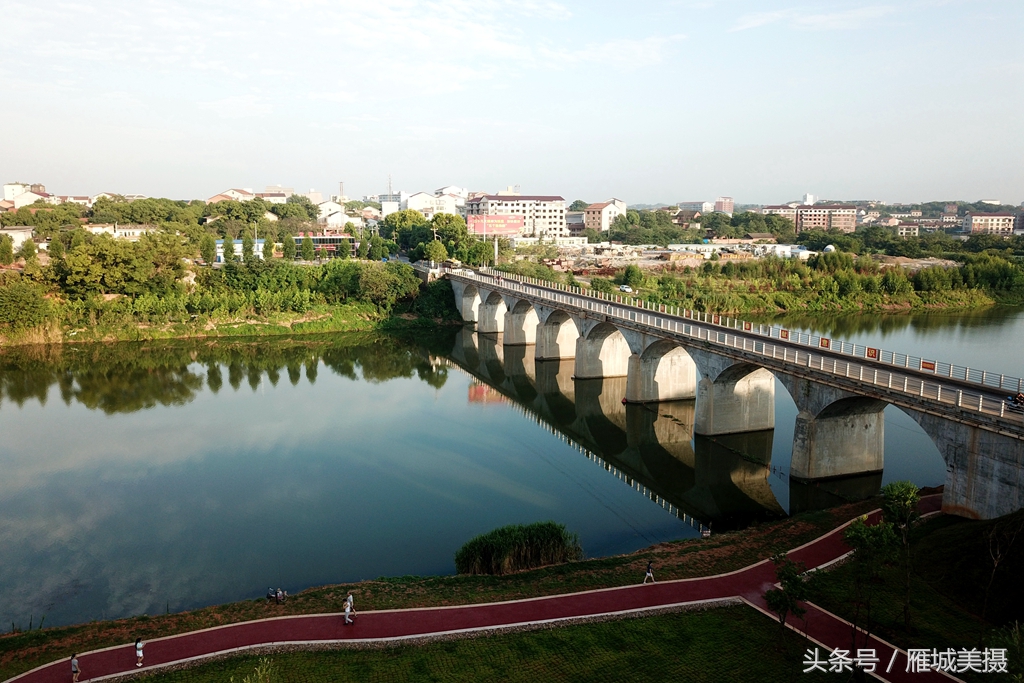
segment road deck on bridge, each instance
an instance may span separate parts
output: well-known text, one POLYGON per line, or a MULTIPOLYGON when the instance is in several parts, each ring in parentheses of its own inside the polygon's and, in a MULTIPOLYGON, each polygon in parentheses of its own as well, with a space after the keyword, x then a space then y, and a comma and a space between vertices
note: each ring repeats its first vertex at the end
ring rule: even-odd
MULTIPOLYGON (((360 612, 353 625, 345 626, 341 614, 291 616, 240 623, 148 641, 145 646, 145 667, 136 669, 133 643, 82 654, 78 657, 82 671, 80 681, 107 680, 144 673, 234 652, 243 653, 262 646, 290 644, 313 647, 354 645, 430 638, 454 634, 493 631, 509 627, 529 627, 581 619, 635 615, 647 611, 742 600, 770 616, 762 594, 774 584, 774 567, 766 560, 740 570, 708 577, 604 589, 532 599, 437 608, 360 612)), ((789 626, 830 651, 835 648, 850 649, 851 627, 838 617, 811 605, 805 621, 790 619, 789 626)), ((848 552, 840 533, 845 524, 824 536, 790 551, 789 556, 811 568, 825 567, 848 552)), ((9 680, 21 683, 66 683, 70 678, 69 659, 61 659, 9 680)), ((899 652, 889 674, 881 673, 882 680, 903 681, 956 680, 942 673, 906 674, 906 652, 899 652)), ((876 649, 883 673, 894 647, 873 637, 857 646, 876 649)), ((920 509, 926 514, 940 509, 941 494, 923 498, 920 509)))

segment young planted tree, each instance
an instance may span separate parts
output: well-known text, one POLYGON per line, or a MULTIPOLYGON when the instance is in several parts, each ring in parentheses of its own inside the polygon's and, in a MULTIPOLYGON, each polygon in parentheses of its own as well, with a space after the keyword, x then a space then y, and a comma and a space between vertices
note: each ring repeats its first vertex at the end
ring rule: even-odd
POLYGON ((806 568, 803 564, 794 562, 784 553, 779 553, 771 557, 779 587, 770 589, 763 595, 770 610, 778 616, 780 625, 780 637, 784 630, 787 617, 791 614, 800 618, 806 611, 799 603, 807 599, 809 591, 809 579, 804 576, 806 568))
POLYGON ((855 570, 852 601, 854 605, 854 611, 852 635, 853 641, 851 651, 856 649, 857 626, 860 622, 861 606, 865 609, 866 632, 871 632, 871 601, 878 578, 880 568, 894 560, 899 548, 899 541, 893 524, 884 521, 871 526, 866 525, 866 514, 849 525, 844 533, 844 540, 853 550, 851 562, 855 570))
POLYGON ((349 259, 351 255, 351 242, 347 239, 342 239, 338 246, 338 259, 349 259))
POLYGON ((315 247, 310 235, 306 235, 303 240, 301 246, 301 255, 303 260, 309 262, 315 258, 315 247))
POLYGON ((9 235, 0 235, 0 265, 9 265, 13 263, 14 259, 13 240, 9 235))
POLYGON ((262 253, 264 260, 268 261, 272 259, 274 255, 275 249, 275 241, 268 235, 265 239, 262 249, 262 253))
POLYGON ((361 259, 366 259, 369 251, 369 240, 364 238, 361 239, 357 249, 357 257, 361 259))
POLYGON ((296 253, 296 244, 293 236, 289 234, 286 234, 282 241, 282 251, 284 259, 290 261, 295 259, 296 253))
POLYGON ((626 268, 623 274, 623 283, 634 288, 638 288, 643 284, 644 278, 643 273, 639 267, 634 264, 630 264, 626 268))
POLYGON ((904 628, 909 634, 911 627, 910 598, 911 584, 911 567, 910 530, 919 518, 918 505, 920 497, 917 486, 911 482, 906 480, 891 482, 882 488, 881 492, 883 496, 882 510, 885 521, 891 523, 900 539, 905 582, 904 601, 904 628))
POLYGON ((251 263, 254 258, 254 241, 247 228, 243 231, 242 242, 242 258, 245 263, 251 263))
POLYGON ((64 256, 65 250, 64 245, 59 234, 53 237, 48 248, 48 254, 53 261, 61 258, 64 256))
POLYGON ((37 257, 37 249, 33 240, 29 239, 24 242, 19 250, 17 255, 27 263, 34 262, 37 257))
POLYGON ((207 265, 214 263, 216 259, 216 240, 212 234, 206 233, 200 238, 199 247, 200 256, 207 265))
POLYGON ((223 240, 223 262, 225 263, 234 262, 236 259, 234 245, 234 240, 226 234, 223 240))

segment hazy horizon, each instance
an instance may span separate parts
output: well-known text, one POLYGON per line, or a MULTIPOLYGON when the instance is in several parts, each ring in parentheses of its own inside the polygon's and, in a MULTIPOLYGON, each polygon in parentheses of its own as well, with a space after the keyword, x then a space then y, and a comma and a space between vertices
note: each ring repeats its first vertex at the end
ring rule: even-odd
POLYGON ((490 192, 518 183, 524 192, 600 201, 615 195, 634 205, 732 197, 739 204, 777 204, 811 193, 824 198, 874 198, 894 203, 994 199, 1010 205, 1024 201, 1024 57, 1019 49, 1024 3, 1007 0, 915 0, 899 3, 825 1, 802 5, 776 1, 558 2, 543 0, 384 0, 373 2, 294 0, 202 4, 190 0, 145 4, 100 0, 87 4, 0 0, 5 39, 0 45, 0 82, 10 98, 0 112, 0 182, 42 182, 54 194, 134 193, 183 199, 204 199, 233 186, 261 190, 271 183, 334 194, 341 180, 350 198, 386 191, 389 172, 395 190, 429 192, 448 183, 490 192))

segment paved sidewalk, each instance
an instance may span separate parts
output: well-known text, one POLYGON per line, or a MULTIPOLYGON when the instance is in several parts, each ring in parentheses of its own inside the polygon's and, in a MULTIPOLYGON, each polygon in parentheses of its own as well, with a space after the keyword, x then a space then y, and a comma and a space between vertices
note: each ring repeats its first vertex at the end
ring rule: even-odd
MULTIPOLYGON (((625 614, 689 605, 742 600, 769 615, 762 596, 774 582, 774 567, 766 560, 740 570, 715 576, 621 587, 515 601, 448 607, 359 612, 354 625, 344 626, 342 614, 298 615, 235 624, 146 641, 144 668, 136 669, 133 643, 80 654, 81 682, 114 678, 184 662, 266 645, 296 644, 301 645, 394 641, 550 623, 581 618, 625 614)), ((851 631, 848 623, 810 604, 806 620, 791 620, 790 627, 805 634, 823 648, 824 657, 835 648, 851 648, 851 631)), ((826 566, 849 552, 842 540, 842 526, 823 536, 789 552, 789 556, 811 568, 826 566)), ((889 675, 884 673, 894 647, 874 638, 870 644, 858 647, 874 647, 881 661, 880 676, 883 680, 924 682, 956 680, 943 674, 906 674, 906 652, 899 653, 889 675)), ((20 683, 66 683, 71 680, 69 659, 64 658, 8 680, 20 683)), ((923 513, 939 510, 942 495, 925 497, 920 505, 923 513)))

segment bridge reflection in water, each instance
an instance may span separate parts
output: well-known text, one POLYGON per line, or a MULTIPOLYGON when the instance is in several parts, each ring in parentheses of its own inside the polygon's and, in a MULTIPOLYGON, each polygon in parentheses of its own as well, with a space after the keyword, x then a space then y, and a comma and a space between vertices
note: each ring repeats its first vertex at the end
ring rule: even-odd
POLYGON ((815 482, 790 481, 782 468, 773 468, 771 463, 774 429, 715 436, 694 435, 695 403, 694 399, 643 404, 623 402, 627 378, 575 379, 573 359, 535 360, 535 345, 505 346, 499 335, 479 334, 465 327, 457 336, 449 360, 506 398, 513 405, 568 442, 592 460, 695 528, 732 529, 787 515, 772 489, 770 476, 789 484, 789 513, 819 509, 878 494, 882 479, 882 472, 815 482))

